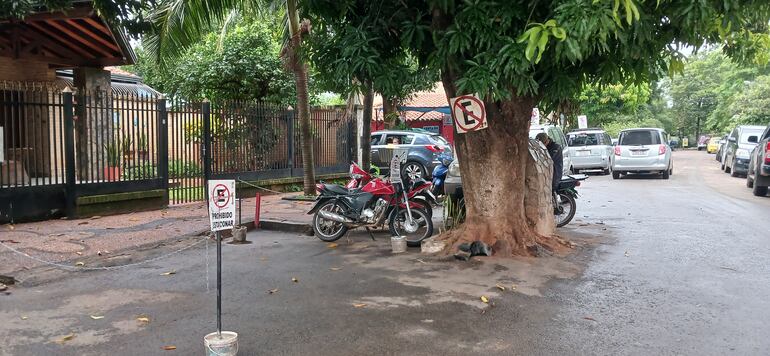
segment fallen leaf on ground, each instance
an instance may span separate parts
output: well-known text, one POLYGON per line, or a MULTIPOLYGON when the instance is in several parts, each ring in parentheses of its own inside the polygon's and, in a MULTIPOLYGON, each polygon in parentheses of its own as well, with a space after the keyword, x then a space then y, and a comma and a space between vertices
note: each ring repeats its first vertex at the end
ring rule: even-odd
POLYGON ((167 271, 169 272, 165 272, 160 275, 162 276, 167 276, 176 274, 176 272, 174 271, 167 271))
POLYGON ((294 277, 292 277, 291 281, 297 283, 299 282, 298 278, 294 277))
POLYGON ((489 303, 489 299, 485 296, 481 296, 480 298, 482 302, 487 303, 489 303))
POLYGON ((327 247, 331 249, 339 247, 337 243, 329 243, 328 245, 327 243, 327 247))
POLYGON ((277 289, 272 289, 268 290, 268 293, 271 294, 277 293, 280 290, 276 288, 277 289))
POLYGON ((149 317, 137 317, 137 321, 145 323, 149 323, 150 321, 149 317))
POLYGON ((364 303, 355 303, 352 305, 356 308, 362 308, 366 306, 366 304, 364 303))
POLYGON ((99 316, 95 315, 90 315, 90 318, 94 320, 104 319, 103 318, 105 317, 100 315, 99 316))
POLYGON ((84 222, 79 222, 78 225, 85 225, 90 223, 87 221, 82 221, 84 222))
POLYGON ((514 290, 518 287, 517 286, 516 284, 512 284, 510 288, 513 290, 514 290))
POLYGON ((77 255, 81 255, 84 254, 80 251, 77 251, 76 253, 77 255))
POLYGON ((64 336, 60 339, 57 341, 60 343, 62 343, 73 339, 76 335, 75 333, 71 333, 71 334, 64 336))
POLYGON ((629 257, 629 255, 628 251, 625 251, 624 255, 625 257, 629 257))
POLYGON ((330 268, 329 269, 329 270, 334 271, 338 271, 342 269, 341 267, 332 267, 330 268))
POLYGON ((14 225, 9 225, 11 224, 7 225, 10 230, 14 230, 15 229, 14 225))
POLYGON ((505 291, 506 289, 507 288, 503 286, 500 284, 496 284, 496 287, 502 291, 505 291))
POLYGON ((588 316, 584 317, 583 318, 583 319, 593 321, 597 321, 593 318, 588 316))
POLYGON ((85 235, 83 236, 88 235, 90 234, 87 232, 79 232, 80 235, 85 235))
POLYGON ((75 265, 78 266, 83 266, 86 264, 83 262, 76 262, 75 265))
POLYGON ((17 244, 20 242, 13 240, 0 240, 0 243, 8 243, 17 244))
POLYGON ((99 215, 91 217, 92 220, 100 219, 101 217, 102 216, 97 216, 99 215))
POLYGON ((20 319, 22 320, 26 320, 29 318, 26 316, 21 316, 20 319))
POLYGON ((130 218, 129 221, 135 222, 140 220, 137 218, 130 218))
POLYGON ((170 345, 166 345, 168 346, 163 346, 162 349, 165 350, 176 350, 177 348, 176 346, 170 345))
POLYGON ((0 283, 0 291, 5 291, 7 289, 7 285, 2 283, 0 283))

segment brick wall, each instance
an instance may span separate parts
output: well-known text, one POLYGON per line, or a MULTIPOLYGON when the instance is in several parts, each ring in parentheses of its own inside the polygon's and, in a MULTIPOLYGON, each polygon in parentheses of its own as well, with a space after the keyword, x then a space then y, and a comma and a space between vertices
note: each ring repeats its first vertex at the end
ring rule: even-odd
POLYGON ((0 81, 51 81, 55 80, 55 70, 49 68, 47 63, 20 59, 13 59, 6 57, 0 57, 0 81))

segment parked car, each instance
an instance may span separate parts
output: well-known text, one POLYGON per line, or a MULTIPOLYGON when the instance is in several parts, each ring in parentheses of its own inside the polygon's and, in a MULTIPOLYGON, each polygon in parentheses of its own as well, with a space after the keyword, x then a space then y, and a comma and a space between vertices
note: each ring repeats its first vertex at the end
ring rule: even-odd
POLYGON ((705 150, 711 137, 708 135, 701 135, 698 140, 697 147, 698 151, 705 150))
POLYGON ((711 138, 710 138, 706 147, 706 151, 710 154, 714 153, 718 150, 720 138, 718 137, 713 137, 711 138))
POLYGON ((559 126, 551 125, 531 125, 529 133, 529 138, 534 139, 538 133, 545 132, 551 139, 562 147, 563 151, 563 175, 569 174, 572 170, 572 158, 567 139, 562 130, 559 126))
POLYGON ((735 127, 728 137, 728 141, 725 147, 725 154, 722 163, 722 169, 725 173, 729 173, 733 177, 747 173, 748 166, 751 152, 757 144, 759 137, 766 127, 761 126, 755 126, 744 125, 735 127))
POLYGON ((663 179, 668 179, 673 172, 673 163, 671 149, 668 143, 668 135, 663 129, 655 128, 637 128, 622 130, 619 135, 619 143, 614 149, 614 158, 612 168, 612 173, 613 179, 618 179, 623 175, 631 173, 659 173, 663 179))
POLYGON ((613 154, 613 147, 612 140, 608 134, 602 129, 581 129, 572 131, 567 134, 567 138, 573 169, 573 173, 579 173, 580 170, 602 170, 604 174, 610 174, 613 154))
POLYGON ((384 172, 387 172, 394 148, 408 148, 407 161, 401 165, 402 174, 403 178, 413 179, 417 178, 428 179, 436 166, 441 164, 441 154, 453 156, 451 145, 444 138, 437 134, 407 130, 386 130, 373 132, 371 136, 371 162, 375 165, 382 168, 384 172))
POLYGON ((747 187, 752 188, 754 196, 766 196, 768 192, 768 186, 770 186, 770 126, 769 124, 762 134, 758 137, 757 144, 751 152, 747 175, 747 187))
POLYGON ((717 150, 715 159, 719 162, 722 162, 723 160, 725 150, 724 149, 726 145, 728 136, 727 134, 720 139, 718 148, 717 150))

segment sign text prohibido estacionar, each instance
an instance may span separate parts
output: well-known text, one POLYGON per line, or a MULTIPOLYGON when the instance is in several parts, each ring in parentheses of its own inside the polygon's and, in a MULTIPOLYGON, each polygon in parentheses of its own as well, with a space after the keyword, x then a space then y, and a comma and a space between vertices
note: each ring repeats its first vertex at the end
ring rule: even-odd
POLYGON ((236 209, 235 202, 236 198, 235 189, 235 180, 209 180, 207 191, 209 195, 209 214, 211 227, 211 231, 217 231, 230 230, 234 227, 236 209))

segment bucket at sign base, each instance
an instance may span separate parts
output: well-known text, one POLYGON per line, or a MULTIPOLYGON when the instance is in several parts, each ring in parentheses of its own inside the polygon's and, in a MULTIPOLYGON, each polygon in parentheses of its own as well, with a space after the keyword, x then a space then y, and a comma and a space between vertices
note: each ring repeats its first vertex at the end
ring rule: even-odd
POLYGON ((206 356, 233 356, 237 355, 238 349, 238 334, 230 331, 222 331, 221 336, 216 332, 208 334, 204 337, 204 342, 206 349, 206 356))
POLYGON ((406 252, 407 246, 406 241, 406 237, 404 236, 392 236, 391 238, 392 252, 395 253, 401 253, 406 252))

